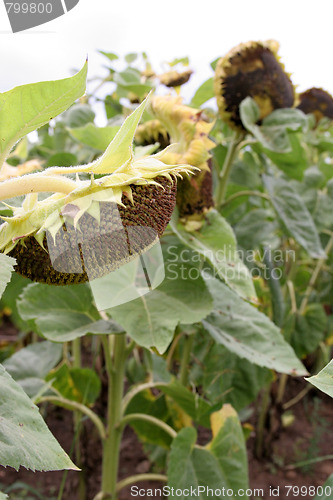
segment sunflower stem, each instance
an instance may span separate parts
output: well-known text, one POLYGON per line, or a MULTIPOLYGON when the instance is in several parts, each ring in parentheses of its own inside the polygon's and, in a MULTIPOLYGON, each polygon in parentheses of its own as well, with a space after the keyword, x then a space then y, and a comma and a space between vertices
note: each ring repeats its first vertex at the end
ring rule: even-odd
POLYGON ((216 204, 218 209, 222 205, 225 200, 226 189, 230 174, 233 163, 239 148, 238 148, 244 136, 244 132, 236 132, 232 141, 230 142, 224 163, 221 171, 219 175, 219 183, 216 196, 216 204))
POLYGON ((77 186, 76 182, 67 178, 42 175, 40 173, 36 174, 30 174, 4 181, 0 183, 0 201, 27 194, 43 192, 50 192, 54 193, 57 192, 67 194, 71 193, 77 186))
POLYGON ((102 491, 105 497, 109 497, 116 500, 116 488, 119 464, 119 458, 122 430, 120 423, 123 416, 122 409, 122 402, 124 387, 126 352, 126 336, 123 334, 113 335, 112 342, 102 345, 108 350, 105 353, 107 360, 111 358, 112 366, 108 365, 107 369, 109 381, 108 394, 107 436, 104 442, 103 447, 102 482, 102 491))

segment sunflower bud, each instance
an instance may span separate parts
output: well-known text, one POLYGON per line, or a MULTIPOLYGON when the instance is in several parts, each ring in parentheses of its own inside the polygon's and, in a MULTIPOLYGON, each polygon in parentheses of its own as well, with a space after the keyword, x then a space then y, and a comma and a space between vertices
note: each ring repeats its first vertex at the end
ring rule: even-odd
POLYGON ((312 113, 315 117, 317 123, 324 117, 326 117, 333 121, 333 99, 331 95, 323 89, 319 88, 310 88, 298 96, 299 103, 297 107, 306 114, 312 113))
POLYGON ((277 54, 278 46, 277 42, 271 40, 264 42, 249 42, 240 44, 232 49, 217 62, 214 85, 220 116, 232 128, 236 130, 244 130, 240 117, 239 110, 240 103, 248 96, 253 97, 260 109, 260 121, 274 110, 280 108, 292 107, 294 102, 294 89, 289 76, 280 62, 277 54))

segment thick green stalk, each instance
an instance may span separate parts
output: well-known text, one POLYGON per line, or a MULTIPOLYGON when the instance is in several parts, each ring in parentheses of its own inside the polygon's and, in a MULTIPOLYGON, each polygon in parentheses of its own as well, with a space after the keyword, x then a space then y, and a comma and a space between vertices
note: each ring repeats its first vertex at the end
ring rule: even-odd
POLYGON ((219 183, 216 195, 216 205, 218 209, 225 201, 225 196, 227 185, 232 167, 235 158, 238 151, 238 147, 244 135, 242 132, 237 132, 232 140, 229 145, 226 157, 221 171, 219 177, 219 183))
POLYGON ((108 347, 104 341, 103 346, 107 349, 105 355, 109 381, 108 394, 108 409, 107 436, 104 442, 103 447, 102 482, 102 492, 105 498, 109 498, 116 500, 116 492, 119 462, 119 458, 122 430, 120 424, 122 417, 122 402, 124 387, 126 352, 126 336, 122 334, 108 337, 110 341, 108 347), (109 350, 111 348, 111 357, 109 350))

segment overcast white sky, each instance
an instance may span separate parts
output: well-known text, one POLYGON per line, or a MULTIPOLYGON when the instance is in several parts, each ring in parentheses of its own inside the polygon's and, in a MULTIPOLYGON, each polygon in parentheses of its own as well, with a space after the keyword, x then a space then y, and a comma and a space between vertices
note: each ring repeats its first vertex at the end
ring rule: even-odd
POLYGON ((242 41, 275 38, 281 43, 280 54, 287 70, 292 73, 292 79, 300 91, 312 86, 320 86, 333 93, 332 46, 332 28, 333 2, 329 0, 281 0, 277 1, 261 0, 154 0, 80 0, 79 4, 67 14, 45 25, 20 33, 12 34, 3 2, 0 2, 0 61, 1 67, 0 92, 20 84, 69 76, 71 67, 81 67, 88 53, 89 59, 89 76, 103 73, 104 58, 96 53, 95 48, 122 54, 145 50, 154 62, 171 61, 174 57, 189 56, 192 68, 197 72, 188 85, 186 93, 190 96, 199 84, 212 74, 208 64, 215 58, 224 54, 235 45, 242 41))

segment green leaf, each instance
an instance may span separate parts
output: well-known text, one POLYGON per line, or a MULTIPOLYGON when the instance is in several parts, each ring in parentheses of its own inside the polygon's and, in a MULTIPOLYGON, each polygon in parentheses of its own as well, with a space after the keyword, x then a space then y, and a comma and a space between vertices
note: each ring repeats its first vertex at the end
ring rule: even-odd
POLYGON ((308 305, 303 314, 298 313, 287 321, 287 325, 293 318, 293 328, 291 329, 290 336, 286 332, 286 335, 297 355, 300 358, 315 351, 318 346, 325 336, 325 333, 328 327, 327 316, 321 304, 313 303, 308 305))
POLYGON ((191 101, 190 106, 194 107, 199 108, 206 102, 215 96, 213 82, 214 84, 214 78, 212 77, 205 81, 197 90, 191 101))
POLYGON ((52 368, 60 361, 62 354, 62 346, 46 341, 32 344, 16 352, 9 358, 3 362, 3 366, 16 382, 20 384, 29 397, 35 396, 45 385, 45 377, 52 368))
POLYGON ((15 261, 16 263, 15 259, 1 253, 0 254, 0 298, 5 290, 7 283, 11 280, 11 276, 14 269, 15 261))
POLYGON ((24 392, 20 385, 14 381, 14 380, 0 364, 0 413, 1 417, 0 436, 1 447, 0 448, 0 464, 4 466, 10 466, 17 470, 22 466, 33 471, 59 470, 68 469, 78 470, 67 455, 62 449, 50 432, 40 414, 38 409, 24 392))
MULTIPOLYGON (((186 489, 195 489, 191 496, 203 500, 211 498, 220 499, 225 498, 223 488, 235 491, 248 488, 247 457, 244 436, 235 410, 229 405, 225 405, 220 411, 212 414, 211 419, 212 423, 213 439, 205 448, 199 448, 195 446, 197 435, 195 429, 190 427, 182 429, 172 443, 168 470, 169 486, 175 489, 183 490, 184 494, 177 497, 186 500, 186 489)), ((236 494, 227 496, 235 500, 236 494)), ((243 498, 248 498, 246 494, 243 498)))
POLYGON ((125 61, 129 64, 133 62, 137 59, 138 55, 137 53, 129 53, 125 55, 125 61))
POLYGON ((8 499, 8 495, 4 493, 0 492, 0 500, 4 500, 8 499))
POLYGON ((111 52, 105 52, 101 50, 97 51, 99 52, 103 55, 105 56, 111 61, 119 59, 119 57, 115 54, 111 52))
POLYGON ((108 146, 118 132, 119 128, 118 126, 114 126, 98 127, 91 123, 87 123, 86 126, 69 129, 70 134, 76 139, 82 143, 96 150, 101 151, 105 151, 108 146))
MULTIPOLYGON (((173 425, 166 402, 165 397, 162 395, 155 396, 150 390, 146 390, 134 395, 126 409, 126 414, 137 413, 142 413, 153 416, 171 425, 173 425)), ((170 446, 171 440, 170 436, 163 430, 156 426, 152 426, 150 422, 138 420, 131 420, 130 425, 136 432, 143 443, 149 443, 167 448, 170 446)))
POLYGON ((210 422, 209 417, 212 411, 212 408, 210 404, 197 394, 193 393, 177 381, 174 381, 169 384, 165 385, 157 386, 162 392, 172 398, 195 422, 205 427, 210 427, 210 422))
POLYGON ((172 61, 168 63, 170 67, 176 66, 178 64, 182 64, 186 66, 189 65, 189 57, 185 56, 186 57, 176 58, 172 61))
POLYGON ((271 210, 260 208, 256 208, 246 212, 244 216, 239 221, 235 226, 234 229, 237 239, 238 244, 244 249, 251 251, 260 248, 261 245, 267 246, 275 248, 279 242, 278 238, 275 234, 278 225, 276 221, 272 221, 273 211, 271 210))
POLYGON ((292 150, 289 138, 288 131, 298 131, 307 128, 307 119, 303 112, 297 109, 289 108, 279 109, 275 110, 264 119, 261 126, 257 125, 260 115, 259 107, 251 97, 247 97, 240 105, 240 113, 243 124, 255 137, 262 145, 266 149, 280 153, 291 152, 292 150))
POLYGON ((50 372, 45 380, 52 381, 52 385, 64 398, 76 401, 83 404, 90 405, 94 404, 100 393, 101 389, 101 382, 99 377, 92 369, 86 368, 70 368, 67 364, 63 364, 58 369, 50 372))
POLYGON ((333 398, 333 360, 332 360, 316 375, 305 379, 319 389, 327 394, 333 398))
POLYGON ((64 151, 55 154, 49 157, 46 164, 47 167, 57 166, 62 167, 68 167, 72 166, 77 165, 78 161, 76 156, 74 154, 64 151))
POLYGON ((257 125, 260 116, 259 107, 251 97, 248 97, 242 101, 240 108, 240 113, 243 124, 247 130, 251 132, 257 140, 259 144, 259 151, 263 152, 282 170, 288 175, 293 178, 301 180, 303 176, 303 172, 308 165, 306 155, 297 134, 302 131, 306 131, 308 124, 307 117, 300 110, 289 108, 276 110, 264 119, 261 126, 257 125))
POLYGON ((75 128, 82 127, 88 123, 94 122, 95 114, 93 110, 91 109, 90 105, 86 104, 78 103, 80 104, 75 104, 66 112, 64 117, 64 121, 67 127, 71 128, 75 128))
POLYGON ((283 226, 287 231, 309 254, 312 258, 324 258, 327 257, 321 245, 318 233, 310 213, 302 200, 298 194, 293 188, 288 181, 281 178, 274 178, 264 174, 263 180, 271 199, 271 201, 276 211, 277 215, 283 226))
POLYGON ((33 131, 50 121, 50 120, 64 111, 77 99, 82 96, 85 91, 87 71, 87 64, 86 62, 81 71, 72 77, 61 80, 42 82, 20 86, 4 93, 0 93, 0 108, 1 112, 0 131, 0 166, 9 154, 11 149, 18 140, 33 131))
POLYGON ((228 486, 234 493, 241 489, 246 490, 248 487, 248 479, 247 456, 244 435, 237 413, 231 405, 224 405, 220 411, 216 412, 211 415, 211 421, 213 434, 213 438, 208 448, 217 459, 220 467, 224 474, 227 480, 228 486))
POLYGON ((108 173, 113 172, 130 160, 133 154, 132 145, 134 134, 137 126, 141 118, 147 104, 149 97, 147 97, 125 121, 108 147, 105 152, 97 161, 93 163, 94 167, 93 166, 94 173, 104 173, 104 165, 108 166, 108 173), (110 165, 112 165, 112 169, 110 172, 110 165))
POLYGON ((171 227, 173 231, 184 244, 197 252, 205 258, 211 265, 215 273, 242 297, 252 300, 256 297, 255 291, 251 276, 247 268, 239 257, 237 250, 237 245, 235 236, 231 227, 225 219, 215 210, 211 210, 206 216, 206 222, 203 226, 200 231, 192 232, 191 233, 184 230, 182 225, 176 224, 175 220, 171 220, 171 227))
POLYGON ((115 74, 114 77, 114 81, 118 86, 118 93, 120 88, 126 90, 125 97, 128 92, 132 92, 136 94, 140 98, 144 97, 153 87, 148 83, 141 83, 141 75, 139 71, 133 68, 127 68, 126 70, 115 74))
POLYGON ((214 299, 214 311, 203 322, 204 327, 218 344, 222 344, 233 353, 255 364, 269 368, 284 373, 295 375, 307 375, 306 370, 295 354, 292 348, 284 339, 276 325, 265 315, 249 304, 245 302, 222 283, 215 279, 208 279, 206 283, 214 299))
POLYGON ((37 284, 33 284, 26 287, 18 302, 18 306, 19 312, 23 319, 28 320, 33 320, 36 326, 36 330, 49 340, 56 342, 65 342, 90 334, 110 334, 123 332, 123 329, 110 320, 101 320, 98 312, 94 304, 89 286, 83 285, 78 285, 62 287, 52 287, 47 285, 37 284))
MULTIPOLYGON (((220 490, 227 485, 226 477, 222 475, 217 459, 206 449, 195 448, 197 436, 196 430, 190 426, 181 430, 172 443, 168 468, 168 484, 170 488, 178 489, 186 494, 176 497, 182 500, 186 500, 187 489, 193 492, 195 490, 195 498, 201 500, 205 500, 210 497, 202 491, 198 492, 199 485, 203 489, 210 488, 214 490, 220 490)), ((215 492, 214 499, 221 499, 226 497, 215 492)))
POLYGON ((272 382, 273 378, 271 370, 258 366, 245 359, 242 359, 228 349, 224 345, 216 344, 204 330, 200 337, 196 338, 193 350, 193 356, 197 363, 193 363, 190 374, 190 381, 201 388, 206 397, 212 404, 223 403, 229 403, 238 411, 244 408, 255 401, 260 390, 270 382, 272 382))
POLYGON ((187 264, 176 262, 172 268, 166 267, 166 277, 163 283, 151 292, 130 302, 130 306, 126 304, 114 307, 108 311, 112 316, 114 320, 121 324, 130 336, 140 345, 148 348, 155 347, 161 353, 165 352, 173 337, 175 329, 178 323, 191 323, 199 321, 211 311, 212 305, 212 300, 204 281, 200 275, 191 276, 192 267, 187 264))

